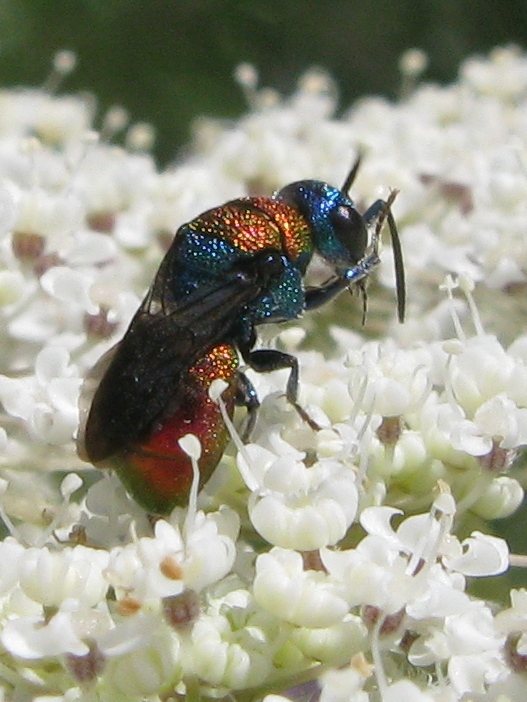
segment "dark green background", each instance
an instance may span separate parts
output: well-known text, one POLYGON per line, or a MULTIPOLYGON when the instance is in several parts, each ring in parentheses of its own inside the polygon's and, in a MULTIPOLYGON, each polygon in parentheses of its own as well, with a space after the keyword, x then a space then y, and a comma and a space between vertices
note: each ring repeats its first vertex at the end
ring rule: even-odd
POLYGON ((157 128, 156 154, 161 164, 174 157, 178 149, 189 137, 189 125, 195 115, 234 116, 245 110, 244 100, 232 77, 233 68, 241 61, 250 61, 259 69, 262 83, 289 93, 302 71, 315 64, 329 69, 338 81, 344 106, 364 93, 382 93, 394 97, 399 83, 397 63, 402 52, 409 47, 423 48, 431 59, 426 78, 444 82, 454 80, 460 61, 468 55, 511 42, 527 44, 527 0, 277 0, 0 0, 0 81, 5 85, 39 85, 48 73, 51 57, 57 49, 70 48, 78 54, 78 68, 65 84, 64 90, 90 90, 98 96, 102 110, 116 103, 126 106, 134 120, 151 121, 157 128))

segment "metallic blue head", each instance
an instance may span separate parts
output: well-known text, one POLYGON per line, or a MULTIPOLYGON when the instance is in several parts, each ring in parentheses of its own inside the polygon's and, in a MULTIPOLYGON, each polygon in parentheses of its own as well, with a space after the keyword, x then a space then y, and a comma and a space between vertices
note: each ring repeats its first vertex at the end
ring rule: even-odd
POLYGON ((354 205, 346 190, 340 190, 321 181, 305 180, 287 185, 277 193, 275 197, 285 202, 298 210, 310 225, 312 232, 314 249, 331 264, 338 275, 355 266, 364 256, 368 241, 368 234, 365 221, 354 205))

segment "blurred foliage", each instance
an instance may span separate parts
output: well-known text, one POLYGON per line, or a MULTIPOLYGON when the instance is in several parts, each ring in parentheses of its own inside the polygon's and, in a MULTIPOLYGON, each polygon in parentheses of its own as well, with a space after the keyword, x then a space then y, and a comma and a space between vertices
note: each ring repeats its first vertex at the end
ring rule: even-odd
POLYGON ((334 0, 330 3, 311 0, 135 0, 0 0, 0 79, 3 85, 40 85, 46 77, 53 53, 64 47, 76 51, 79 65, 64 87, 68 90, 87 90, 96 94, 102 111, 117 103, 127 108, 133 120, 151 121, 158 132, 156 154, 161 164, 172 158, 189 137, 193 117, 202 114, 233 118, 245 109, 243 96, 231 77, 234 67, 243 60, 253 63, 260 72, 262 83, 286 92, 291 91, 299 75, 307 68, 318 64, 333 73, 341 91, 343 107, 364 93, 379 93, 394 97, 399 82, 398 61, 403 50, 416 46, 425 50, 431 62, 425 78, 443 82, 454 80, 460 61, 469 54, 486 52, 495 45, 514 42, 523 45, 527 39, 527 3, 523 0, 405 0, 334 0))

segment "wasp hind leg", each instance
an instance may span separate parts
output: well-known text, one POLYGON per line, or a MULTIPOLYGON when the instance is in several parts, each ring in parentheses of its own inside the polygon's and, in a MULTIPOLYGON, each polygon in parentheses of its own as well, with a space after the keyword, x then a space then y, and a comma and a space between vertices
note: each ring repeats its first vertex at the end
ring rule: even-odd
POLYGON ((286 387, 286 397, 288 401, 294 408, 299 415, 313 430, 317 431, 321 429, 318 423, 313 420, 303 407, 297 401, 298 397, 299 375, 298 361, 295 356, 277 350, 269 349, 260 349, 244 354, 244 359, 252 369, 258 372, 268 372, 289 368, 290 372, 286 387))
POLYGON ((255 388, 247 376, 239 370, 236 375, 236 381, 235 404, 239 407, 245 407, 247 410, 247 418, 245 427, 241 433, 243 444, 249 441, 257 419, 260 402, 255 388))

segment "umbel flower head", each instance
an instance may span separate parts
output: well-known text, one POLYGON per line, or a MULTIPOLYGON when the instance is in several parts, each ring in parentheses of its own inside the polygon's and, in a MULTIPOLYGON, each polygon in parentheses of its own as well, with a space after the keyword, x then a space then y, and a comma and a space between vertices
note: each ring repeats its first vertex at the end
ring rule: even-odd
MULTIPOLYGON (((111 110, 96 132, 92 102, 56 93, 57 79, 73 67, 73 56, 61 52, 45 89, 5 90, 0 96, 0 516, 0 686, 5 700, 129 702, 228 697, 247 700, 319 699, 324 702, 519 701, 525 696, 527 594, 522 590, 501 593, 502 609, 475 594, 472 581, 489 579, 519 562, 502 539, 490 534, 486 521, 514 515, 524 496, 517 472, 527 440, 527 343, 524 300, 527 280, 527 57, 512 47, 464 63, 457 82, 447 87, 416 84, 425 59, 412 51, 402 61, 404 98, 394 104, 380 98, 365 98, 337 119, 336 87, 322 71, 308 72, 288 99, 259 87, 254 69, 242 65, 236 75, 249 100, 249 112, 235 123, 198 121, 190 158, 159 172, 147 149, 153 133, 147 125, 130 125, 120 147, 112 139, 128 125, 121 109, 111 110), (155 521, 131 499, 115 476, 80 461, 75 452, 80 388, 89 369, 122 336, 174 232, 184 222, 230 198, 257 192, 268 194, 290 182, 313 177, 338 184, 357 151, 364 157, 355 188, 357 202, 370 202, 395 188, 401 191, 393 206, 405 254, 409 299, 407 324, 396 324, 390 249, 382 251, 380 273, 370 286, 367 326, 360 327, 361 303, 344 295, 320 312, 261 340, 297 355, 300 367, 300 402, 320 428, 311 428, 285 399, 283 373, 249 374, 263 403, 248 445, 225 414, 233 439, 211 480, 198 496, 196 480, 187 507, 155 521)), ((191 435, 180 442, 198 472, 199 440, 191 435)), ((221 387, 210 390, 222 409, 221 387)))

